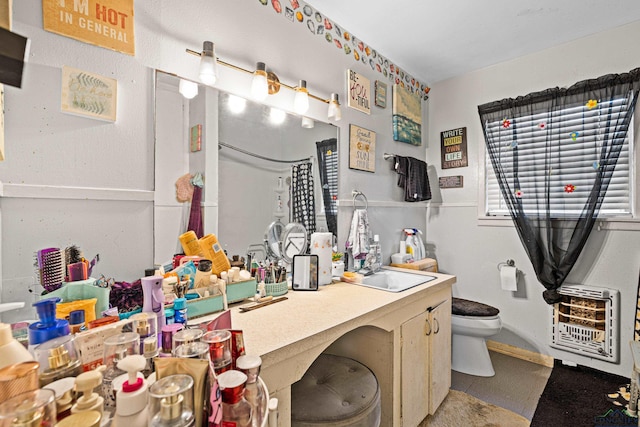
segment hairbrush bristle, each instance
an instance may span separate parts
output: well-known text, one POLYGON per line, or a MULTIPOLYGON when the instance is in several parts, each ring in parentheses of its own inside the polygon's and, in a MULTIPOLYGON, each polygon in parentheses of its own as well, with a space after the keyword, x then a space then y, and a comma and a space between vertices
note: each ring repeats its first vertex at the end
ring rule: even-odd
POLYGON ((62 251, 58 248, 47 248, 37 251, 36 256, 36 272, 40 285, 44 287, 49 292, 53 291, 61 287, 64 280, 66 271, 65 257, 62 251))
POLYGON ((66 248, 65 249, 65 262, 67 265, 79 262, 81 262, 83 257, 82 252, 76 245, 73 245, 66 248))

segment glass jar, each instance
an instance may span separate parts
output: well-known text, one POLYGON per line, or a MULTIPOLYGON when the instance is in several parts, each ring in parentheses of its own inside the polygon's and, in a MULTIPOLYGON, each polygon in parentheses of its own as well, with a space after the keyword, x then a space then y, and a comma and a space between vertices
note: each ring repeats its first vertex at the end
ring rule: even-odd
POLYGON ((252 427, 252 422, 253 410, 250 403, 244 397, 245 385, 248 377, 242 372, 235 370, 229 370, 222 373, 218 376, 218 384, 222 393, 223 425, 227 422, 238 427, 252 427))

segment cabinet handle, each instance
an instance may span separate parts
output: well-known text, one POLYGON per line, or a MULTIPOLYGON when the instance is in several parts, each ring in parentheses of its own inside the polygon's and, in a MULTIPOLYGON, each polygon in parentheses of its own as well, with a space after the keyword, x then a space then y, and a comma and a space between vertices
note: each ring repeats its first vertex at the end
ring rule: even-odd
POLYGON ((437 319, 437 318, 432 319, 434 320, 435 326, 434 335, 438 333, 439 331, 439 323, 437 319))
POLYGON ((426 319, 425 321, 428 328, 425 334, 427 336, 429 336, 431 334, 432 330, 431 323, 430 325, 429 319, 426 319))

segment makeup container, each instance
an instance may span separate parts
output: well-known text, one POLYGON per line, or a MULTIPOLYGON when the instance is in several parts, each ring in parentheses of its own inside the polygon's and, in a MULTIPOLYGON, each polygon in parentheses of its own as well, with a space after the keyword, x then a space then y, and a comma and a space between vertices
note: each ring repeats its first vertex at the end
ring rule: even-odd
POLYGON ((193 407, 193 391, 194 380, 188 375, 181 374, 168 376, 157 381, 150 387, 149 394, 149 427, 190 427, 195 425, 195 419, 193 407))
POLYGON ((56 424, 56 409, 53 390, 39 389, 20 394, 0 404, 0 426, 5 427, 48 427, 56 424))
POLYGON ((39 376, 41 388, 42 387, 54 381, 67 377, 75 377, 82 373, 82 364, 75 346, 75 340, 73 335, 68 335, 47 341, 39 345, 34 349, 35 357, 40 365, 40 372, 39 376))
POLYGON ((157 333, 158 329, 157 316, 153 313, 146 313, 137 313, 131 316, 133 332, 137 332, 140 337, 140 354, 145 354, 145 342, 147 338, 153 337, 156 341, 156 350, 157 348, 158 338, 157 333))
POLYGON ((174 357, 196 359, 208 359, 209 355, 209 346, 207 343, 200 341, 195 342, 191 342, 180 345, 173 350, 174 357))
POLYGON ((57 420, 59 421, 71 415, 71 409, 75 401, 75 378, 71 377, 67 377, 53 382, 44 387, 44 389, 54 390, 57 416, 57 420))
POLYGON ((167 324, 162 329, 162 353, 165 355, 171 355, 173 350, 173 338, 175 334, 183 329, 183 324, 167 324))
POLYGON ((174 350, 180 345, 192 342, 196 342, 200 341, 204 334, 203 330, 198 328, 193 328, 191 329, 184 329, 177 332, 173 335, 172 346, 174 350))
POLYGON ((154 363, 154 359, 159 356, 160 350, 158 344, 157 338, 154 334, 154 336, 150 336, 144 339, 142 346, 143 346, 143 355, 146 361, 146 367, 141 371, 145 378, 155 371, 154 363))
POLYGON ((140 338, 138 334, 134 332, 127 332, 111 336, 106 338, 104 342, 104 350, 103 363, 106 367, 102 384, 102 395, 104 398, 104 409, 112 412, 116 405, 115 398, 115 391, 113 387, 113 380, 117 377, 126 373, 117 367, 117 362, 129 355, 139 354, 140 350, 140 338))
POLYGON ((254 411, 263 406, 265 395, 261 384, 258 380, 262 362, 260 356, 254 355, 242 355, 236 361, 236 368, 248 376, 246 384, 244 397, 251 405, 254 411))
POLYGON ((38 377, 39 369, 39 363, 35 361, 30 361, 21 363, 9 365, 0 370, 0 403, 25 392, 35 390, 39 388, 39 381, 38 377))
POLYGON ((223 411, 222 426, 226 423, 239 427, 248 427, 252 426, 253 410, 250 403, 243 397, 244 393, 247 376, 242 372, 234 370, 230 370, 220 374, 217 379, 222 395, 222 407, 223 411))
POLYGON ((208 344, 211 363, 213 364, 215 374, 221 373, 231 368, 232 357, 231 346, 231 333, 227 330, 216 330, 205 333, 202 338, 202 341, 208 344))

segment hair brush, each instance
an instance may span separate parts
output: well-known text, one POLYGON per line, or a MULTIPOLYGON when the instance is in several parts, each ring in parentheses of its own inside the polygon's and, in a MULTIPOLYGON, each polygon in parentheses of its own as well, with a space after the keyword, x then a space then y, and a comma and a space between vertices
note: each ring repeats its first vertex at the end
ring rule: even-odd
POLYGON ((65 279, 66 268, 64 252, 57 248, 47 248, 36 251, 36 261, 35 265, 36 269, 36 273, 40 284, 47 292, 51 292, 61 287, 65 279))

